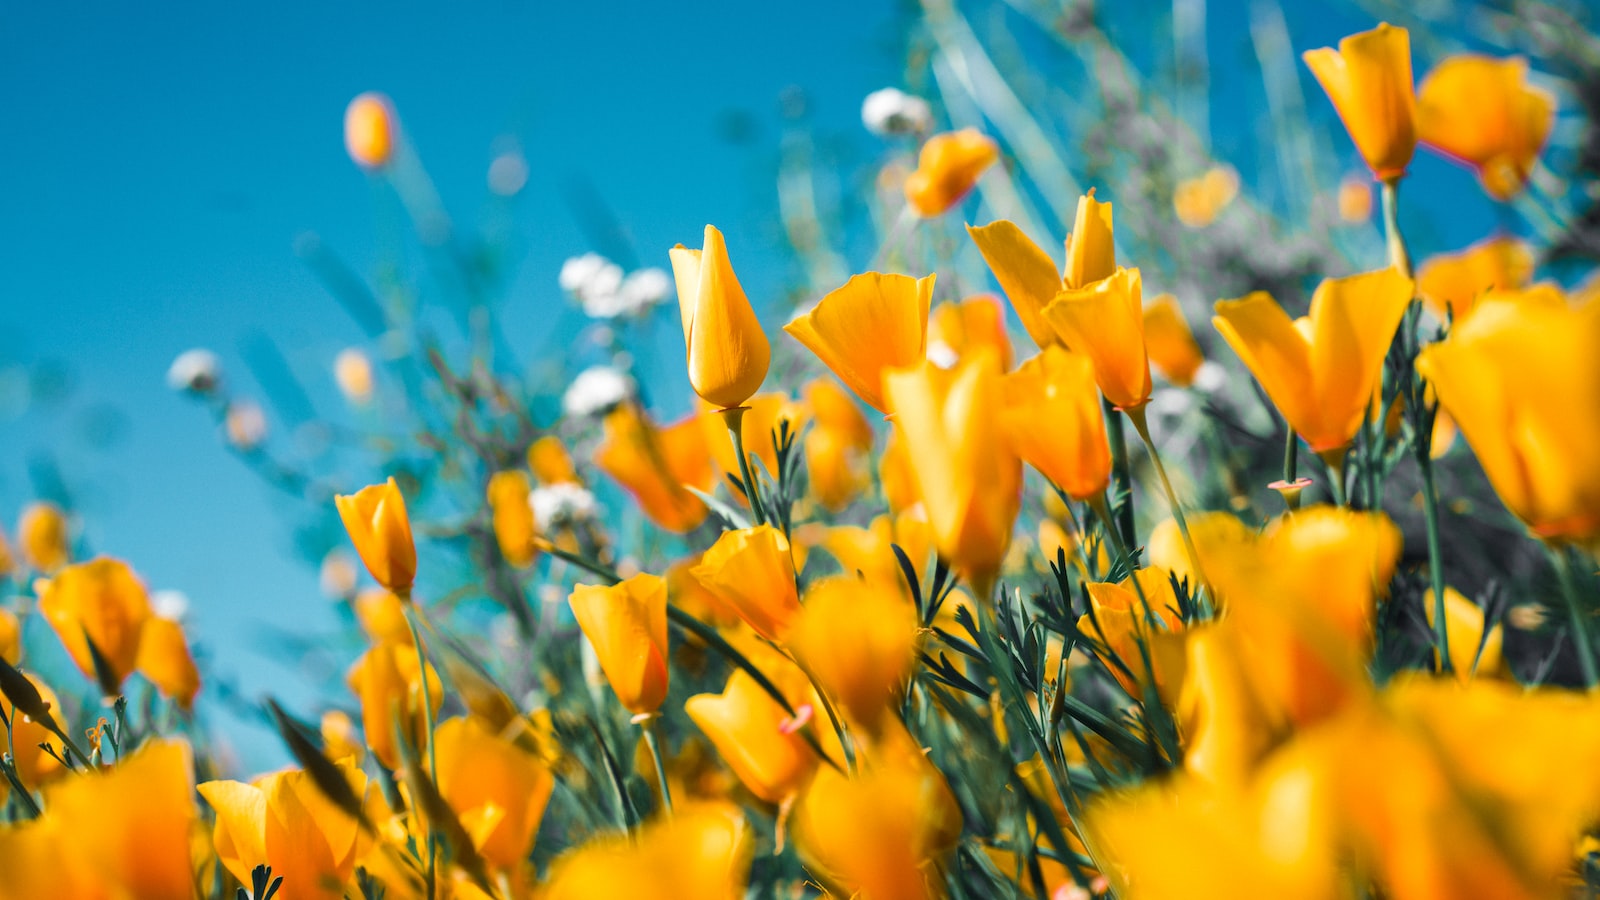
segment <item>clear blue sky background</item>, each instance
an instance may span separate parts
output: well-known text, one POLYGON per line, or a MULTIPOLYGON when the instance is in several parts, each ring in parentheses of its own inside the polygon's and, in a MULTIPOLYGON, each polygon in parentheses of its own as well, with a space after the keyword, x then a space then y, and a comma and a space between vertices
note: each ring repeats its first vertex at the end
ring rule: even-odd
MULTIPOLYGON (((899 82, 896 5, 890 2, 561 4, 503 1, 478 3, 336 3, 8 4, 0 16, 0 513, 8 523, 31 494, 27 460, 44 450, 56 453, 78 497, 92 547, 130 560, 154 588, 180 588, 193 599, 194 631, 218 670, 238 680, 247 695, 302 692, 251 646, 256 623, 329 631, 336 625, 311 571, 294 555, 278 498, 221 449, 204 412, 163 385, 173 355, 192 346, 212 347, 238 373, 238 341, 254 331, 270 335, 302 371, 318 376, 338 349, 362 337, 291 251, 295 236, 312 230, 365 273, 378 253, 371 185, 343 154, 340 120, 347 100, 365 89, 389 92, 454 216, 470 222, 485 201, 484 174, 497 137, 519 137, 533 167, 516 225, 530 248, 515 297, 522 304, 556 303, 555 275, 562 259, 590 248, 559 195, 566 177, 584 175, 619 213, 648 264, 665 265, 665 247, 696 242, 706 221, 770 228, 776 205, 772 174, 779 131, 778 96, 791 84, 809 92, 818 130, 850 136, 868 161, 881 146, 858 126, 859 101, 870 90, 899 82), (17 363, 63 373, 71 393, 57 410, 40 398, 25 410, 16 387, 17 363), (759 126, 752 143, 736 147, 718 137, 718 122, 730 111, 748 111, 759 126)), ((1253 72, 1230 74, 1250 55, 1241 2, 1213 2, 1211 30, 1219 133, 1253 119, 1261 107, 1253 72)), ((1371 21, 1342 6, 1334 12, 1290 10, 1296 49, 1324 45, 1371 21)), ((775 248, 755 246, 739 260, 747 283, 776 285, 787 262, 775 248)), ((1425 250, 1475 239, 1492 224, 1486 210, 1475 208, 1425 250)), ((1431 162, 1420 175, 1477 195, 1469 176, 1431 162)), ((244 746, 246 762, 276 759, 275 750, 244 746)), ((1313 114, 1332 117, 1314 93, 1313 114)))

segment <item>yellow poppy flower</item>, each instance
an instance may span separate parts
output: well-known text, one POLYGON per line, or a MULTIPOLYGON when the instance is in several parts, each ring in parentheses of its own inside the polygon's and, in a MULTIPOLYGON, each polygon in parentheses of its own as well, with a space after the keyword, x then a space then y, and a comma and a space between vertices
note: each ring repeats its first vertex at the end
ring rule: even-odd
POLYGON ((1145 306, 1143 312, 1143 328, 1146 347, 1150 362, 1172 383, 1180 387, 1189 387, 1204 360, 1201 350, 1175 297, 1170 294, 1162 294, 1145 306))
POLYGON ((1060 291, 1044 310, 1044 317, 1067 346, 1088 356, 1093 363, 1096 380, 1107 399, 1124 410, 1136 409, 1148 401, 1152 388, 1149 363, 1145 342, 1141 276, 1139 270, 1118 268, 1113 274, 1080 288, 1068 288, 1060 291))
POLYGON ((1111 460, 1104 419, 1090 359, 1055 345, 1040 352, 1003 380, 1004 408, 1001 420, 1006 434, 1017 453, 1071 497, 1080 501, 1099 497, 1110 481, 1111 460))
POLYGON ((1463 320, 1482 296, 1491 291, 1521 289, 1530 283, 1534 269, 1534 258, 1530 247, 1523 241, 1507 236, 1494 236, 1455 253, 1440 254, 1424 260, 1417 270, 1417 289, 1421 296, 1441 319, 1451 316, 1457 322, 1463 320))
POLYGON ((416 553, 404 498, 392 476, 385 483, 366 487, 352 495, 338 495, 335 499, 337 510, 354 546, 371 574, 380 584, 404 598, 409 596, 416 570, 416 553))
POLYGON ((635 714, 654 713, 667 694, 669 672, 667 662, 667 584, 664 579, 647 573, 641 573, 611 586, 575 585, 569 600, 574 616, 592 646, 606 676, 622 705, 635 714))
POLYGON ((344 135, 346 149, 352 160, 364 168, 375 169, 386 166, 393 158, 398 141, 396 116, 392 104, 387 96, 376 92, 366 92, 354 98, 347 107, 344 120, 344 135))
POLYGON ((1408 30, 1382 23, 1375 29, 1343 38, 1337 50, 1325 47, 1305 52, 1302 57, 1335 106, 1359 152, 1380 181, 1396 179, 1403 175, 1415 152, 1417 103, 1414 90, 1409 35, 1408 30))
POLYGON ((731 265, 722 233, 713 226, 706 225, 702 250, 692 250, 679 245, 669 251, 677 288, 688 361, 689 381, 696 393, 717 408, 739 407, 759 389, 766 376, 770 359, 770 345, 731 265))
POLYGON ((537 540, 539 536, 529 497, 532 488, 527 475, 519 470, 507 470, 493 473, 487 487, 487 500, 490 508, 492 528, 502 555, 513 567, 524 568, 532 564, 538 555, 537 540))
POLYGON ((564 444, 554 435, 546 435, 531 443, 526 454, 529 468, 540 485, 546 486, 564 483, 580 483, 572 460, 564 444))
MULTIPOLYGON (((1505 663, 1502 653, 1503 629, 1498 622, 1485 633, 1487 625, 1484 609, 1452 587, 1446 586, 1444 593, 1446 631, 1452 670, 1458 680, 1465 682, 1475 677, 1496 677, 1503 674, 1505 663)), ((1428 625, 1433 628, 1436 618, 1434 593, 1430 588, 1423 597, 1423 606, 1428 625)), ((1435 647, 1434 658, 1438 658, 1438 651, 1435 647)))
POLYGON ((958 131, 942 133, 930 137, 921 148, 917 168, 904 181, 904 194, 907 202, 917 215, 925 218, 939 215, 954 206, 970 192, 981 175, 1000 158, 998 144, 972 127, 958 131))
POLYGON ((484 860, 500 870, 512 870, 522 864, 532 846, 554 786, 553 774, 534 755, 517 745, 509 735, 497 731, 476 716, 449 719, 439 725, 435 738, 439 791, 467 829, 484 860))
POLYGON ((815 678, 819 687, 839 703, 852 722, 875 734, 916 661, 918 623, 915 610, 900 592, 889 585, 869 583, 851 573, 815 581, 807 590, 803 612, 791 636, 789 645, 815 678))
POLYGON ((989 294, 978 294, 957 302, 944 302, 933 309, 928 323, 927 356, 941 366, 949 367, 980 347, 991 347, 998 357, 1003 371, 1010 371, 1013 363, 1013 352, 1006 328, 1005 312, 998 298, 989 294))
MULTIPOLYGON (((346 677, 347 685, 361 702, 362 725, 368 746, 377 760, 391 770, 400 768, 401 756, 396 739, 397 724, 392 717, 397 714, 400 720, 398 725, 418 747, 424 746, 426 736, 423 711, 422 667, 414 646, 380 643, 370 649, 351 666, 346 677)), ((442 684, 434 667, 428 663, 426 670, 428 698, 435 716, 443 698, 442 684)))
POLYGON ((710 490, 714 473, 711 454, 700 415, 691 416, 664 428, 658 428, 643 412, 631 404, 624 404, 608 415, 604 423, 604 442, 596 449, 593 463, 631 493, 646 517, 664 530, 684 534, 699 525, 709 512, 702 501, 684 487, 710 490))
POLYGON ((172 699, 181 709, 190 710, 201 686, 201 678, 191 653, 185 633, 179 623, 156 616, 149 616, 142 626, 136 660, 136 669, 154 684, 162 695, 172 699))
POLYGON ((1417 97, 1418 134, 1422 142, 1475 168, 1487 194, 1500 201, 1508 200, 1522 190, 1554 125, 1556 103, 1550 94, 1527 84, 1527 61, 1519 57, 1499 59, 1470 53, 1445 58, 1422 80, 1417 97))
POLYGON ((46 502, 36 502, 25 508, 18 525, 18 542, 24 561, 35 570, 47 574, 55 571, 68 563, 70 559, 70 539, 67 519, 62 510, 54 504, 46 502))
POLYGON ((795 566, 789 542, 780 531, 768 524, 751 528, 724 532, 692 571, 693 576, 762 636, 775 641, 782 641, 800 613, 800 605, 795 580, 795 566))
POLYGON ((126 563, 105 556, 88 562, 66 567, 50 579, 40 596, 39 610, 55 631, 75 663, 88 679, 97 678, 90 645, 91 640, 109 668, 109 675, 118 686, 138 665, 142 632, 152 612, 145 586, 126 563))

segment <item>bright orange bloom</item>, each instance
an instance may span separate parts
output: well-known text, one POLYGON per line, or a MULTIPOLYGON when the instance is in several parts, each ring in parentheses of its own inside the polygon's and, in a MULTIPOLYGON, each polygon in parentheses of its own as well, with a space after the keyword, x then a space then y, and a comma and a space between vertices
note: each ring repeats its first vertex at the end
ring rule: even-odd
POLYGON ((958 131, 933 135, 922 145, 916 170, 905 180, 904 193, 908 204, 920 216, 925 218, 939 215, 955 205, 970 192, 983 172, 999 159, 998 144, 972 127, 958 131))
POLYGON ((1239 188, 1239 177, 1236 171, 1226 166, 1213 166, 1200 176, 1180 181, 1175 190, 1173 200, 1174 210, 1179 221, 1191 228, 1200 228, 1212 223, 1237 195, 1239 188))
POLYGON ((790 639, 790 646, 814 676, 820 688, 841 705, 849 719, 870 733, 876 733, 916 661, 918 623, 914 607, 891 585, 868 583, 852 573, 818 580, 808 588, 802 614, 790 639))
POLYGON ((66 516, 57 505, 46 502, 36 502, 28 506, 24 511, 18 525, 18 541, 23 559, 35 570, 50 574, 70 561, 70 537, 66 516))
POLYGON ((0 658, 14 665, 21 659, 21 622, 15 613, 10 610, 0 610, 0 658))
MULTIPOLYGON (((380 643, 373 647, 354 663, 347 673, 347 685, 361 702, 363 730, 369 747, 378 761, 391 770, 401 768, 401 755, 396 739, 397 730, 405 732, 416 747, 422 747, 426 739, 423 711, 423 670, 414 646, 380 643)), ((429 663, 426 668, 428 698, 435 716, 443 698, 442 684, 434 667, 429 663)))
POLYGON ((704 427, 697 414, 659 430, 640 409, 631 404, 623 404, 607 416, 604 424, 605 440, 595 452, 594 463, 631 493, 647 518, 663 529, 677 533, 687 533, 703 521, 708 511, 703 502, 686 489, 685 484, 705 491, 711 489, 714 472, 704 427))
MULTIPOLYGON (((23 783, 33 790, 67 772, 57 757, 63 753, 60 739, 40 721, 36 721, 21 710, 12 711, 8 703, 6 708, 10 730, 0 726, 0 740, 4 740, 8 752, 14 753, 13 760, 23 783), (54 754, 45 752, 41 745, 50 745, 54 754)), ((34 674, 29 673, 24 675, 38 692, 42 701, 57 719, 58 724, 64 724, 61 704, 54 691, 34 674)), ((4 798, 5 792, 0 790, 0 799, 4 798)), ((0 897, 6 896, 0 888, 0 897)))
MULTIPOLYGON (((282 891, 288 896, 335 899, 344 896, 344 888, 353 878, 359 842, 359 823, 325 796, 305 771, 293 769, 262 776, 249 783, 219 780, 199 784, 198 791, 217 815, 212 835, 219 862, 239 881, 248 885, 252 869, 267 864, 283 881, 282 891)), ((367 776, 350 760, 337 766, 359 798, 367 790, 367 776)))
POLYGON ((898 514, 920 504, 921 498, 913 472, 908 448, 898 429, 891 429, 879 461, 879 478, 886 502, 891 513, 898 514))
POLYGON ((905 275, 872 273, 853 276, 844 286, 824 296, 811 311, 785 325, 785 330, 820 359, 862 400, 879 411, 886 412, 882 383, 884 372, 913 365, 924 358, 930 304, 935 280, 932 275, 917 280, 905 275))
POLYGON ((170 698, 185 710, 190 710, 201 686, 201 678, 180 623, 155 616, 149 616, 142 625, 137 658, 137 669, 165 696, 170 698))
POLYGON ((1056 345, 1046 348, 1004 379, 1004 411, 1000 420, 1015 452, 1075 500, 1098 498, 1110 482, 1111 458, 1103 414, 1090 360, 1056 345))
POLYGON ((1041 349, 1060 341, 1057 331, 1044 316, 1044 309, 1052 303, 1063 288, 1079 289, 1111 276, 1116 270, 1113 235, 1113 209, 1111 203, 1096 201, 1092 189, 1079 200, 1073 230, 1067 241, 1065 271, 1058 272, 1052 258, 1010 221, 1000 220, 980 228, 968 227, 968 231, 1029 334, 1041 349))
POLYGON ((1021 467, 1001 428, 1002 377, 994 353, 985 351, 947 371, 926 362, 913 368, 891 372, 885 377, 885 391, 897 433, 901 436, 913 478, 931 524, 940 555, 976 584, 983 585, 999 571, 1020 503, 1021 467))
POLYGON ((851 448, 864 451, 870 450, 874 437, 871 424, 848 393, 839 387, 835 380, 825 377, 819 377, 808 382, 802 390, 803 401, 809 410, 814 427, 836 432, 851 448))
POLYGON ((137 667, 142 631, 151 614, 148 594, 144 585, 125 562, 105 557, 61 569, 41 591, 38 607, 84 675, 94 680, 96 671, 89 643, 93 642, 109 669, 109 675, 117 686, 137 667))
POLYGON ((1172 294, 1162 294, 1145 306, 1143 313, 1144 338, 1150 362, 1172 383, 1180 387, 1189 387, 1204 358, 1180 306, 1172 294))
POLYGON ((551 867, 549 882, 539 897, 543 900, 683 900, 737 900, 747 894, 748 873, 755 846, 741 812, 730 804, 682 805, 673 817, 645 826, 636 837, 604 836, 594 839, 558 859, 551 867))
POLYGON ((814 424, 803 440, 807 474, 812 493, 825 508, 836 512, 860 495, 871 484, 867 455, 874 441, 871 426, 852 397, 833 378, 821 377, 808 382, 803 391, 804 402, 814 424))
POLYGON ((519 470, 506 470, 492 474, 487 487, 487 500, 490 507, 492 527, 502 556, 514 567, 524 568, 532 564, 538 555, 537 541, 539 534, 530 501, 531 486, 527 475, 519 470))
POLYGON ((366 92, 354 98, 346 108, 344 123, 345 146, 352 160, 364 168, 375 169, 385 166, 392 160, 397 144, 397 125, 395 111, 388 97, 378 92, 366 92))
POLYGON ((946 302, 933 309, 928 325, 927 356, 939 365, 948 367, 980 347, 991 347, 998 357, 1003 371, 1010 371, 1013 363, 1013 352, 1006 329, 1005 312, 998 298, 989 294, 978 294, 957 302, 946 302))
POLYGON ((669 251, 677 288, 687 354, 689 381, 695 392, 718 409, 740 406, 762 386, 770 360, 770 345, 731 265, 722 233, 713 226, 706 225, 702 250, 692 250, 679 245, 669 251))
POLYGON ((1346 447, 1355 435, 1380 382, 1383 363, 1393 337, 1413 294, 1413 283, 1391 268, 1354 276, 1324 280, 1314 293, 1308 317, 1292 321, 1270 295, 1259 291, 1239 300, 1217 301, 1214 325, 1245 363, 1288 422, 1316 453, 1331 453, 1346 447))
POLYGON ((575 585, 569 600, 574 616, 592 646, 603 670, 623 706, 635 714, 654 713, 667 694, 669 673, 667 662, 667 582, 656 575, 641 573, 612 586, 575 585))
POLYGON ((561 440, 554 435, 546 435, 532 442, 527 451, 528 465, 538 483, 545 486, 562 483, 580 483, 571 458, 561 440))
POLYGON ((884 514, 874 518, 866 527, 841 525, 829 527, 820 545, 837 560, 844 574, 862 577, 869 583, 881 586, 895 586, 906 598, 910 596, 903 572, 891 545, 898 545, 910 560, 920 582, 933 551, 932 533, 927 522, 909 513, 893 517, 884 514))
POLYGON ((1499 59, 1473 54, 1463 54, 1445 58, 1422 80, 1417 99, 1418 131, 1422 142, 1475 168, 1487 194, 1505 202, 1522 190, 1553 127, 1556 103, 1550 94, 1527 83, 1527 60, 1520 58, 1499 59))
POLYGON ((1338 50, 1322 48, 1304 52, 1303 58, 1332 101, 1357 148, 1378 180, 1392 180, 1404 175, 1415 151, 1417 104, 1414 88, 1408 30, 1382 23, 1375 29, 1342 38, 1338 50))
POLYGON ((335 496, 336 507, 353 544, 372 576, 383 586, 403 597, 409 596, 416 572, 416 552, 404 499, 394 479, 390 477, 385 483, 366 487, 352 495, 335 496))
POLYGON ((1521 289, 1531 282, 1535 266, 1532 250, 1524 241, 1512 237, 1496 235, 1457 252, 1436 255, 1422 262, 1417 271, 1417 288, 1422 297, 1441 319, 1451 315, 1456 322, 1463 320, 1482 296, 1491 291, 1521 289))
POLYGON ((1585 543, 1600 537, 1600 419, 1588 412, 1600 409, 1600 304, 1573 309, 1563 304, 1516 302, 1486 300, 1443 341, 1424 348, 1417 361, 1417 371, 1431 383, 1442 407, 1454 419, 1504 504, 1540 537, 1548 541, 1585 543))
POLYGON ((789 542, 780 531, 768 524, 751 528, 724 532, 691 572, 695 577, 762 636, 775 641, 782 641, 801 611, 789 542))
MULTIPOLYGON (((701 694, 690 697, 684 704, 684 711, 711 741, 724 761, 749 791, 764 802, 777 804, 796 793, 821 762, 795 728, 788 727, 789 715, 743 670, 732 671, 722 694, 701 694)), ((797 696, 804 696, 804 675, 790 662, 762 669, 793 704, 797 696), (785 687, 794 686, 796 697, 790 697, 785 687)))
POLYGON ((1044 316, 1067 346, 1088 356, 1093 363, 1096 380, 1103 394, 1115 405, 1126 410, 1137 409, 1149 400, 1152 384, 1145 342, 1141 276, 1139 270, 1118 268, 1113 274, 1081 288, 1063 289, 1044 310, 1044 316))
POLYGON ((1372 186, 1370 181, 1357 174, 1351 174, 1340 180, 1336 198, 1339 215, 1342 221, 1351 224, 1365 223, 1370 220, 1373 210, 1372 186))
POLYGON ((439 773, 439 792, 457 815, 487 863, 501 870, 513 870, 522 864, 531 848, 554 786, 553 774, 535 755, 476 716, 449 719, 439 725, 435 739, 439 773))
POLYGON ((324 753, 331 761, 338 763, 348 758, 354 766, 359 766, 365 754, 365 748, 353 722, 348 714, 341 710, 334 709, 324 712, 320 721, 320 735, 322 739, 324 753))

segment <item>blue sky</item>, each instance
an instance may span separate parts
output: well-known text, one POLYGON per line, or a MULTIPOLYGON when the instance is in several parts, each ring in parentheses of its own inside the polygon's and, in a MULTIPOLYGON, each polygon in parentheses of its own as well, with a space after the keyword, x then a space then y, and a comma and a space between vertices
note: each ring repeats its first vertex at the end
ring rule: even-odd
MULTIPOLYGON (((193 599, 196 632, 219 670, 239 680, 246 694, 302 691, 252 646, 258 622, 329 631, 336 623, 309 570, 294 555, 280 499, 218 446, 205 413, 164 386, 165 367, 180 350, 211 346, 238 372, 240 340, 259 332, 269 336, 301 370, 316 376, 339 349, 362 338, 291 250, 297 235, 313 231, 365 273, 376 259, 379 237, 373 186, 344 156, 340 128, 345 103, 362 90, 390 93, 454 218, 473 221, 485 200, 484 177, 497 138, 516 136, 529 158, 533 175, 518 207, 517 228, 529 252, 516 284, 520 304, 556 303, 555 274, 563 258, 591 249, 561 198, 562 186, 581 176, 617 211, 647 264, 665 265, 665 247, 696 242, 706 221, 769 235, 775 204, 772 171, 780 129, 777 98, 790 85, 806 89, 818 130, 848 136, 864 162, 881 150, 858 126, 859 100, 872 89, 901 82, 896 2, 555 4, 494 2, 221 4, 10 4, 0 18, 0 471, 0 516, 9 522, 30 495, 29 459, 53 452, 78 495, 91 547, 130 560, 155 588, 180 588, 193 599), (41 398, 24 412, 15 386, 19 363, 59 376, 71 391, 57 409, 41 398), (743 146, 718 137, 729 112, 746 113, 758 127, 743 146)), ((1211 32, 1221 132, 1259 101, 1247 75, 1231 73, 1242 52, 1241 2, 1213 3, 1211 32)), ((1343 8, 1291 13, 1296 48, 1319 46, 1369 22, 1343 8)), ((746 241, 739 270, 757 284, 777 284, 787 262, 769 239, 746 241)), ((1438 239, 1446 245, 1475 239, 1493 220, 1476 208, 1438 239)), ((1475 192, 1470 177, 1431 161, 1417 176, 1475 192)), ((1332 117, 1318 94, 1309 94, 1314 116, 1332 117)), ((275 758, 272 752, 245 746, 246 761, 275 758)), ((312 396, 332 397, 326 375, 312 396)))

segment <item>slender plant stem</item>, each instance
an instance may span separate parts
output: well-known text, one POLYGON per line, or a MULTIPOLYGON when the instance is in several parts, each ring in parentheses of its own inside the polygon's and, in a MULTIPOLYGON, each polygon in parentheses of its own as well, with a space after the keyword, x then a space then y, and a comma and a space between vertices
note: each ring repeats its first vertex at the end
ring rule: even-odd
POLYGON ((1567 607, 1575 645, 1586 689, 1592 693, 1600 689, 1600 682, 1587 622, 1584 615, 1574 572, 1565 549, 1554 545, 1547 545, 1559 578, 1567 607))
POLYGON ((748 457, 745 452, 742 434, 742 423, 744 415, 748 408, 740 406, 719 411, 727 423, 733 447, 738 459, 745 494, 757 526, 765 524, 767 520, 752 473, 748 457))
POLYGON ((1296 486, 1297 480, 1299 438, 1292 427, 1285 418, 1286 436, 1282 480, 1283 488, 1280 492, 1288 511, 1297 511, 1301 506, 1301 490, 1296 486))
POLYGON ((1147 450, 1162 486, 1181 536, 1192 569, 1200 585, 1211 591, 1181 506, 1158 450, 1149 432, 1145 408, 1142 406, 1125 412, 1147 450))
POLYGON ((1114 485, 1118 496, 1124 498, 1115 510, 1117 524, 1124 542, 1130 545, 1135 541, 1129 460, 1121 417, 1117 413, 1117 409, 1109 401, 1102 399, 1113 463, 1114 485))
POLYGON ((1338 506, 1347 506, 1347 497, 1345 487, 1345 459, 1347 447, 1319 454, 1328 468, 1330 489, 1334 503, 1338 506))
POLYGON ((669 819, 673 813, 673 804, 662 754, 659 745, 657 730, 659 715, 651 714, 640 720, 643 737, 651 755, 656 771, 663 808, 669 819))
MULTIPOLYGON (((434 723, 430 689, 427 676, 428 664, 417 620, 421 612, 408 595, 400 597, 417 656, 423 706, 423 715, 425 730, 425 748, 429 769, 429 777, 434 786, 438 785, 437 759, 434 742, 434 723)), ((436 882, 436 864, 437 850, 434 829, 429 827, 427 839, 427 873, 428 895, 431 900, 436 882)))
POLYGON ((1405 278, 1413 278, 1413 268, 1407 245, 1398 223, 1398 177, 1383 181, 1381 193, 1388 253, 1390 265, 1399 270, 1405 278))
MULTIPOLYGON (((1425 443, 1418 454, 1422 477, 1423 497, 1423 508, 1430 573, 1431 588, 1433 593, 1434 639, 1439 651, 1438 655, 1440 671, 1447 673, 1453 671, 1453 663, 1449 651, 1449 641, 1445 609, 1445 580, 1442 561, 1437 492, 1432 463, 1425 443)), ((1586 649, 1584 642, 1580 640, 1580 649, 1586 649)))

